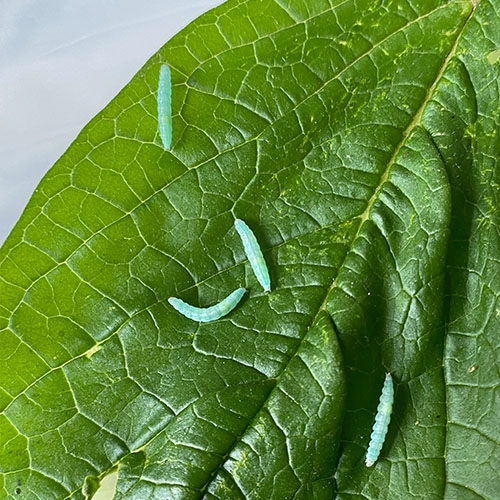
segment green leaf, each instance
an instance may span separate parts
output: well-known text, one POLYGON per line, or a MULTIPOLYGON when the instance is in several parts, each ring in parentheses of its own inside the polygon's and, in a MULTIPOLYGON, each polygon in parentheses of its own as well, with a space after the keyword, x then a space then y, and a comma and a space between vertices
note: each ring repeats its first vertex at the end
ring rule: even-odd
POLYGON ((499 481, 500 444, 498 396, 500 297, 499 238, 500 13, 494 1, 483 0, 477 7, 467 0, 350 1, 304 0, 233 0, 202 16, 165 45, 81 134, 41 182, 0 254, 0 498, 90 499, 105 475, 118 468, 115 499, 331 499, 496 499, 499 481), (392 422, 378 463, 366 469, 364 459, 385 370, 393 374, 396 392, 392 422), (249 290, 237 308, 221 320, 201 325, 179 315, 166 301, 172 295, 205 308, 242 285, 249 290), (265 295, 255 278, 233 226, 235 216, 246 220, 256 233, 271 273, 272 291, 265 295), (171 151, 163 150, 157 128, 156 94, 159 66, 166 62, 172 70, 173 141, 171 151))

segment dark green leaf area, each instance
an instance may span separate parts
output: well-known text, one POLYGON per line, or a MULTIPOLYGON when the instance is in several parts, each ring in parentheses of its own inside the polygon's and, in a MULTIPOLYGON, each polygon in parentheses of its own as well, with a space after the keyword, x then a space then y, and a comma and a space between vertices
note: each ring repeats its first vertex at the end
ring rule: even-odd
POLYGON ((338 327, 346 363, 349 368, 347 410, 344 431, 345 446, 338 472, 340 498, 349 498, 360 481, 365 483, 366 498, 403 498, 420 491, 418 498, 438 498, 444 475, 445 399, 442 367, 443 345, 443 298, 447 240, 450 217, 450 194, 442 161, 427 132, 416 128, 398 154, 373 204, 356 240, 341 269, 327 305, 338 327), (368 469, 363 464, 383 379, 383 371, 391 371, 396 387, 396 400, 389 434, 376 468, 368 469), (394 497, 389 494, 380 474, 388 475, 397 484, 398 494, 394 497), (401 425, 406 429, 404 435, 397 432, 401 425))
POLYGON ((260 410, 231 451, 208 488, 207 498, 278 499, 290 498, 305 499, 313 498, 330 499, 336 490, 332 476, 338 456, 339 438, 344 410, 345 384, 342 358, 335 330, 328 315, 322 312, 302 341, 297 352, 279 378, 277 384, 260 410))
MULTIPOLYGON (((118 457, 124 454, 126 450, 121 442, 108 432, 85 417, 78 414, 72 416, 69 410, 65 423, 55 426, 55 421, 63 415, 62 410, 54 419, 51 406, 47 404, 49 394, 40 394, 40 406, 45 403, 45 408, 39 406, 26 398, 16 401, 16 405, 10 407, 6 416, 0 419, 1 438, 6 440, 1 450, 5 498, 18 498, 16 491, 21 490, 24 498, 34 499, 45 498, 52 499, 71 498, 76 491, 74 498, 83 498, 81 492, 82 487, 81 474, 95 475, 97 471, 109 470, 118 457), (82 450, 101 448, 98 452, 93 454, 91 463, 82 454, 82 450), (52 421, 53 429, 40 432, 38 427, 46 420, 52 421), (12 427, 7 417, 18 421, 26 437, 20 435, 19 430, 12 427), (43 472, 29 468, 32 462, 43 464, 43 472), (99 446, 103 442, 107 443, 106 450, 99 446), (59 475, 61 470, 67 471, 64 476, 59 475)), ((57 386, 52 386, 52 402, 57 392, 57 386)), ((61 408, 66 402, 66 397, 62 394, 61 408)), ((35 391, 30 391, 30 396, 39 396, 35 391)), ((47 390, 51 381, 47 380, 47 390)))
POLYGON ((200 498, 201 492, 213 474, 222 463, 227 452, 249 424, 274 386, 274 381, 265 381, 260 383, 235 385, 206 395, 200 398, 180 411, 155 437, 142 448, 141 454, 135 453, 123 462, 119 471, 119 498, 148 498, 148 494, 155 498, 188 498, 200 498))
POLYGON ((296 492, 298 498, 331 498, 334 490, 332 475, 338 451, 338 438, 341 427, 345 390, 342 361, 337 338, 330 319, 324 312, 302 342, 296 354, 278 379, 227 387, 199 398, 176 414, 140 451, 132 454, 121 463, 117 498, 201 498, 204 492, 208 498, 287 498, 296 492))
MULTIPOLYGON (((463 14, 464 4, 451 3, 447 10, 443 8, 432 10, 423 18, 409 19, 405 25, 399 16, 385 18, 387 31, 381 32, 369 50, 363 35, 358 33, 349 43, 333 38, 326 53, 311 53, 323 61, 339 50, 345 59, 343 66, 333 68, 319 80, 316 88, 310 90, 308 96, 288 103, 258 138, 258 174, 242 194, 245 209, 262 204, 259 214, 262 220, 283 220, 284 231, 301 225, 305 231, 315 223, 323 225, 340 222, 356 216, 366 208, 366 202, 377 187, 381 176, 402 138, 402 132, 411 122, 425 98, 424 89, 428 88, 436 76, 445 50, 450 48, 454 26, 450 19, 463 14), (435 26, 450 28, 449 37, 434 37, 435 26), (418 51, 408 51, 408 44, 418 45, 418 51), (357 49, 355 55, 344 49, 352 47, 357 49), (423 68, 416 73, 415 67, 423 68)), ((297 95, 294 86, 301 74, 280 79, 276 86, 287 95, 297 95)), ((314 29, 322 31, 330 16, 326 14, 314 20, 314 29)), ((289 51, 290 47, 277 45, 277 50, 289 51)), ((304 86, 312 78, 304 77, 304 86)), ((314 65, 315 59, 310 60, 307 65, 314 65)), ((268 96, 267 92, 261 95, 262 100, 268 96)))
POLYGON ((457 60, 444 75, 424 116, 424 125, 429 130, 445 161, 454 192, 448 276, 449 285, 448 326, 444 364, 448 394, 448 428, 447 442, 448 485, 445 499, 493 499, 498 497, 500 453, 500 429, 498 422, 500 407, 498 376, 500 361, 499 336, 500 256, 500 196, 500 141, 498 133, 500 124, 499 99, 500 66, 497 58, 490 58, 500 46, 500 14, 497 1, 485 1, 480 4, 465 31, 457 52, 457 60))

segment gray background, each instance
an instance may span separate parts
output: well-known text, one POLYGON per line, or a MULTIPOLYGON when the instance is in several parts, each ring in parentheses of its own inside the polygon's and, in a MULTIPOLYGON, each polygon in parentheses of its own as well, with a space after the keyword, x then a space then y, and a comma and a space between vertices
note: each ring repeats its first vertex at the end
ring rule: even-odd
POLYGON ((154 52, 190 21, 223 1, 216 0, 0 0, 0 246, 19 217, 33 191, 45 173, 63 153, 86 123, 109 102, 154 52))

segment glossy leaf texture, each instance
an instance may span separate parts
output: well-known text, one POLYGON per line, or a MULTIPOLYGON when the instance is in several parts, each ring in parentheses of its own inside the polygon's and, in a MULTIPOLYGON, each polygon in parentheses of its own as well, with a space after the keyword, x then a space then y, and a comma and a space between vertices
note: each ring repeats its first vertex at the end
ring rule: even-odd
POLYGON ((115 499, 473 499, 495 499, 500 481, 499 309, 500 63, 500 13, 496 1, 440 0, 230 0, 189 25, 155 54, 117 97, 88 125, 40 183, 19 222, 0 251, 0 498, 89 499, 106 473, 119 469, 115 499), (395 381, 395 400, 389 431, 377 463, 369 469, 363 464, 384 375, 388 370, 395 381), (201 308, 216 303, 241 286, 249 290, 238 306, 221 320, 203 324, 184 318, 167 303, 172 295, 201 308), (233 224, 236 217, 245 220, 256 234, 271 275, 272 291, 264 294, 253 273, 233 224), (158 132, 156 92, 160 65, 171 68, 173 127, 171 150, 164 150, 158 132))

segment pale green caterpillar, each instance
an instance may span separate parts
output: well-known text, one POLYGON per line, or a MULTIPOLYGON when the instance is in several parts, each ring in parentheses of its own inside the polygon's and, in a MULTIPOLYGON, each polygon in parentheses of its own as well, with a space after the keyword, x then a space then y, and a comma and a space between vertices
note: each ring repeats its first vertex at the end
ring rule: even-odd
POLYGON ((176 310, 186 317, 195 321, 204 322, 208 322, 216 320, 226 315, 234 309, 246 292, 246 288, 238 288, 220 302, 210 307, 205 308, 201 308, 193 306, 176 297, 171 297, 167 300, 176 310))
POLYGON ((394 399, 394 388, 392 378, 390 373, 387 373, 380 398, 374 423, 366 456, 366 466, 371 467, 377 460, 381 451, 388 429, 390 421, 394 399))
POLYGON ((265 292, 269 292, 271 290, 270 277, 264 257, 257 240, 254 234, 246 223, 240 219, 236 219, 234 225, 242 241, 244 249, 254 273, 257 279, 263 288, 265 292))
POLYGON ((170 149, 172 138, 172 117, 171 94, 172 90, 171 85, 171 74, 170 69, 167 65, 163 64, 160 68, 157 99, 158 120, 159 134, 165 149, 170 149))

